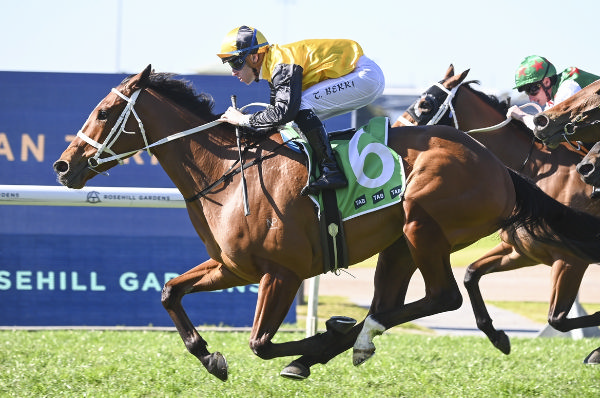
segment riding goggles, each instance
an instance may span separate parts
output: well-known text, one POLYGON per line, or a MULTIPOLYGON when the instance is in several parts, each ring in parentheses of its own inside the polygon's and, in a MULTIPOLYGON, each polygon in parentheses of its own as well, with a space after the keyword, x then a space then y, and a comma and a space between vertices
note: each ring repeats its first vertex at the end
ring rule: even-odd
POLYGON ((246 60, 246 53, 242 53, 241 55, 227 59, 225 62, 227 62, 232 69, 232 70, 237 71, 241 70, 245 64, 246 60))
POLYGON ((534 84, 529 84, 523 87, 523 89, 519 91, 524 91, 527 95, 532 96, 533 96, 537 95, 540 90, 541 86, 541 84, 539 83, 532 83, 534 84))

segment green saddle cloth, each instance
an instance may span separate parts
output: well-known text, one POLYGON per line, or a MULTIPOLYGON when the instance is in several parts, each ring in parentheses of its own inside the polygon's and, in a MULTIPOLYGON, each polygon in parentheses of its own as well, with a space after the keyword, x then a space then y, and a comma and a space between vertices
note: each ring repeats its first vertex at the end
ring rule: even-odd
MULTIPOLYGON (((370 120, 368 124, 358 129, 350 139, 332 139, 331 144, 336 156, 337 161, 349 182, 347 187, 336 190, 337 202, 343 221, 387 207, 398 203, 402 200, 405 187, 405 174, 400 156, 387 145, 389 122, 387 117, 377 117, 370 120)), ((319 175, 312 159, 312 151, 307 143, 292 127, 281 130, 284 140, 292 139, 299 144, 309 159, 309 181, 319 175)), ((311 198, 322 208, 320 196, 311 198)))

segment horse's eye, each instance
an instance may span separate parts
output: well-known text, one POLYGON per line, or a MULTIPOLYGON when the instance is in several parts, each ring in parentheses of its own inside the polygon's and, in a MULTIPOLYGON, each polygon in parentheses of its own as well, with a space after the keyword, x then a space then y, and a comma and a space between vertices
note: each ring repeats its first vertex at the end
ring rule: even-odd
POLYGON ((100 120, 107 120, 108 118, 108 111, 104 110, 99 110, 98 112, 97 119, 100 120))

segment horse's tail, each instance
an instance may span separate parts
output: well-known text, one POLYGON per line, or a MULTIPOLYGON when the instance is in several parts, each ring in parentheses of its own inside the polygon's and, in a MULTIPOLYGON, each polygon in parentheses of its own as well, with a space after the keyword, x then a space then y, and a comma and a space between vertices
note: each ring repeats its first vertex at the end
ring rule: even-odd
POLYGON ((561 244, 569 248, 572 252, 580 257, 588 259, 592 262, 600 261, 600 219, 589 214, 571 208, 557 201, 546 194, 534 184, 526 180, 515 172, 509 169, 509 173, 513 182, 516 194, 516 205, 513 214, 501 224, 501 228, 513 234, 520 228, 524 228, 534 240, 554 245, 561 244))

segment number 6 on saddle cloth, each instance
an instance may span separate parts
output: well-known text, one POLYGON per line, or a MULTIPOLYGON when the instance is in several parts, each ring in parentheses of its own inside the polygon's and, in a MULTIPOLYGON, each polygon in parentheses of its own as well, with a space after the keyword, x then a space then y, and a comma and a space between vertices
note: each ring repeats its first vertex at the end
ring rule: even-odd
MULTIPOLYGON (((346 246, 343 233, 342 222, 366 214, 388 207, 402 201, 405 188, 405 175, 401 159, 398 154, 387 146, 389 120, 385 117, 377 117, 370 120, 369 124, 355 130, 330 133, 331 143, 338 163, 341 167, 349 183, 348 186, 334 191, 324 189, 319 196, 310 195, 318 210, 321 227, 322 245, 325 252, 324 261, 330 261, 324 267, 324 272, 333 271, 348 267, 346 246)), ((281 130, 282 137, 291 149, 305 153, 309 160, 309 183, 311 178, 317 178, 318 168, 313 166, 311 149, 304 138, 293 128, 288 126, 281 130)))

